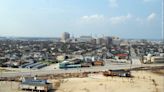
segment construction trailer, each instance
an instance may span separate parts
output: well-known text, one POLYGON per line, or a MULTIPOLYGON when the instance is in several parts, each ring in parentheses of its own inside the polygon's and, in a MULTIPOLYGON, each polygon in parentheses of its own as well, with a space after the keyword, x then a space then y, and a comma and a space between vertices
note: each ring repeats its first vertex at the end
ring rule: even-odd
POLYGON ((52 89, 52 84, 47 82, 47 80, 42 80, 33 78, 29 79, 30 78, 27 78, 23 79, 19 86, 20 89, 23 90, 31 91, 34 92, 32 91, 43 92, 47 92, 52 89))
POLYGON ((91 64, 94 66, 104 66, 104 61, 95 61, 91 64))
POLYGON ((130 70, 126 70, 120 69, 122 70, 111 70, 103 72, 103 75, 106 76, 113 76, 126 77, 131 77, 131 71, 130 70))

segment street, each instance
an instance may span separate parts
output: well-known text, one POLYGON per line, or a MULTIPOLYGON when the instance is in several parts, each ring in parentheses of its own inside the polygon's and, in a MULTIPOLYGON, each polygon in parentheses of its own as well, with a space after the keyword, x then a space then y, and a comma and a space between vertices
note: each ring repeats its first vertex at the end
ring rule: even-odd
MULTIPOLYGON (((95 67, 83 68, 73 68, 64 70, 64 69, 47 70, 33 70, 26 72, 17 72, 19 71, 13 72, 1 72, 1 75, 0 76, 3 77, 9 77, 24 76, 31 76, 40 75, 38 76, 42 75, 55 74, 69 73, 73 73, 86 72, 93 72, 110 70, 110 69, 112 70, 123 69, 138 68, 142 66, 140 65, 134 65, 128 64, 124 64, 122 65, 116 65, 100 66, 95 67)), ((164 64, 143 64, 142 67, 151 67, 160 66, 164 66, 164 64)))

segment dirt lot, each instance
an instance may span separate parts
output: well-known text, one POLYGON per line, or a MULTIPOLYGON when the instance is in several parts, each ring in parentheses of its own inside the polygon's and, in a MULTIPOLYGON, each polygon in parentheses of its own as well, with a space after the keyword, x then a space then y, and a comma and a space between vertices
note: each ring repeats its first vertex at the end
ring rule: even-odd
POLYGON ((18 89, 19 85, 19 83, 17 82, 11 82, 5 81, 1 81, 0 84, 0 92, 25 92, 18 89))
POLYGON ((135 76, 134 77, 133 79, 129 78, 111 77, 105 77, 101 75, 91 75, 87 78, 74 78, 64 79, 63 83, 61 85, 56 92, 164 92, 164 76, 162 76, 149 72, 143 71, 139 71, 137 72, 135 71, 131 73, 135 76))
MULTIPOLYGON (((70 78, 64 79, 61 81, 60 86, 55 92, 164 92, 164 76, 158 73, 159 72, 141 71, 133 71, 132 74, 134 77, 135 78, 131 78, 109 77, 105 77, 101 74, 90 74, 89 77, 83 78, 70 78)), ((10 82, 2 81, 4 82, 0 82, 0 92, 23 92, 25 91, 18 90, 19 83, 17 82, 10 82)), ((55 80, 50 80, 53 81, 55 80)))

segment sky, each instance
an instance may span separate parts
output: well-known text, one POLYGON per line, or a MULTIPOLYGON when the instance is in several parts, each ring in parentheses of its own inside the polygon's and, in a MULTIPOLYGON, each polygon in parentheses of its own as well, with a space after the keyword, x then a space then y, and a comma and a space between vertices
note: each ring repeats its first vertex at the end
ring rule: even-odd
POLYGON ((31 37, 60 37, 63 32, 68 32, 72 35, 76 37, 83 35, 92 35, 93 37, 112 36, 117 36, 121 38, 126 38, 149 39, 161 39, 162 21, 162 0, 0 0, 0 36, 8 36, 31 37))

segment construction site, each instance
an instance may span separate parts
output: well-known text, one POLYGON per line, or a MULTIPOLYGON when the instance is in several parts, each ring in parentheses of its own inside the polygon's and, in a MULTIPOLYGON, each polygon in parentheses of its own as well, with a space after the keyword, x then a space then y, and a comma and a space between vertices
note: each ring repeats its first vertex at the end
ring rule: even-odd
POLYGON ((51 75, 37 76, 21 77, 23 76, 12 78, 1 78, 0 85, 0 91, 7 92, 120 92, 124 91, 127 92, 131 92, 133 89, 133 92, 163 92, 164 90, 164 71, 163 67, 159 67, 161 68, 156 68, 150 69, 148 68, 128 70, 112 70, 96 72, 89 72, 71 73, 57 74, 51 75), (33 78, 32 80, 29 78, 33 78))

